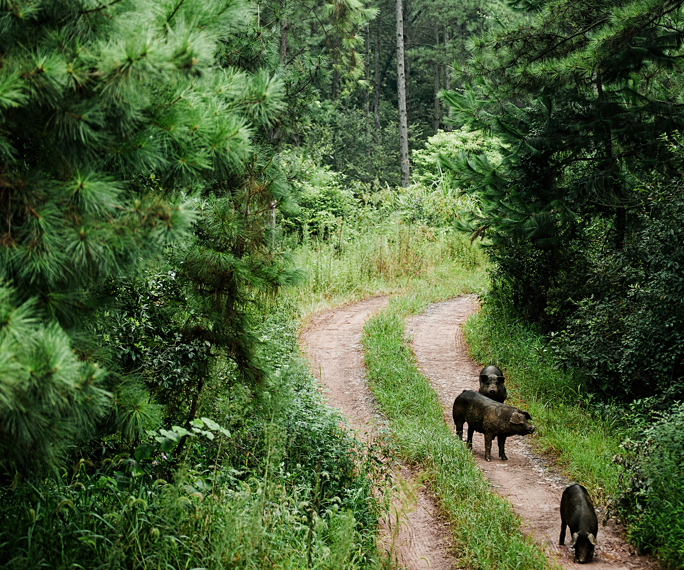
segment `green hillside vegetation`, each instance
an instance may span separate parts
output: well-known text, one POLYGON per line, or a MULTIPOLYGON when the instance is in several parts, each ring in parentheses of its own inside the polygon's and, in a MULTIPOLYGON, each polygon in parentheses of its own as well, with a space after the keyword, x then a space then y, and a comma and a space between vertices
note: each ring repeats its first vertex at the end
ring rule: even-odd
POLYGON ((474 358, 505 368, 514 400, 530 409, 540 428, 535 444, 627 524, 628 540, 674 569, 684 565, 683 495, 684 291, 682 283, 682 0, 453 2, 441 0, 327 0, 323 2, 238 0, 0 0, 0 558, 7 568, 387 568, 390 556, 377 548, 378 521, 387 516, 396 487, 376 455, 396 450, 424 468, 455 530, 455 549, 471 569, 547 564, 520 534, 509 508, 485 490, 463 451, 436 418, 433 397, 402 343, 401 318, 435 300, 466 291, 479 293, 483 308, 466 330, 474 358), (318 394, 297 346, 297 329, 313 312, 381 293, 394 295, 389 310, 368 326, 364 340, 375 387, 391 428, 380 448, 359 444, 318 394), (492 532, 478 535, 460 513, 469 488, 492 532), (425 403, 425 416, 387 405, 399 389, 425 403), (436 433, 444 463, 436 462, 419 429, 436 433), (410 148, 410 180, 400 184, 405 140, 410 148), (391 385, 387 366, 400 366, 407 386, 391 385), (403 59, 397 45, 397 4, 403 17, 403 59))

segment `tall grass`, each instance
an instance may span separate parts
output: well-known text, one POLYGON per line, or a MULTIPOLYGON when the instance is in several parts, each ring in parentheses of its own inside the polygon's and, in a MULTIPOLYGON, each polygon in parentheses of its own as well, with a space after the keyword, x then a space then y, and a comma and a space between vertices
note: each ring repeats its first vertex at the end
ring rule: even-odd
POLYGON ((520 406, 529 411, 537 428, 536 435, 531 441, 542 452, 551 458, 570 478, 586 487, 597 504, 604 504, 618 489, 619 466, 611 461, 618 452, 621 439, 620 418, 611 407, 592 402, 591 395, 583 392, 581 378, 574 372, 560 369, 545 348, 543 338, 521 322, 507 306, 492 302, 487 304, 466 322, 465 335, 474 359, 483 364, 496 364, 506 375, 510 404, 520 406))
POLYGON ((28 493, 19 508, 7 512, 0 527, 0 539, 4 542, 2 567, 10 569, 59 568, 135 568, 146 569, 169 568, 245 569, 276 568, 282 569, 325 568, 330 570, 378 567, 365 548, 352 512, 332 506, 321 516, 310 511, 311 495, 308 489, 282 486, 276 477, 239 483, 220 477, 214 480, 206 473, 190 470, 179 474, 174 484, 158 480, 152 487, 136 482, 122 489, 114 478, 78 476, 66 487, 44 485, 28 493))
POLYGON ((429 228, 425 226, 407 224, 397 219, 383 222, 369 221, 350 224, 340 222, 335 226, 319 232, 319 236, 307 237, 303 243, 293 247, 295 264, 305 270, 305 278, 299 286, 284 292, 285 297, 298 305, 305 314, 314 312, 322 307, 338 305, 373 294, 406 291, 416 279, 431 283, 457 278, 468 282, 471 289, 483 290, 487 282, 484 253, 478 245, 471 245, 467 237, 448 228, 429 228))
POLYGON ((362 339, 369 383, 380 408, 387 418, 401 454, 407 461, 420 465, 428 476, 430 486, 450 521, 454 551, 459 560, 459 566, 480 569, 535 569, 550 568, 541 548, 520 532, 519 521, 507 501, 491 490, 489 483, 478 468, 471 453, 453 435, 446 424, 437 396, 427 380, 417 369, 415 359, 406 344, 404 334, 404 317, 422 311, 428 304, 468 290, 464 285, 459 288, 415 289, 413 294, 391 300, 389 308, 368 321, 362 339))

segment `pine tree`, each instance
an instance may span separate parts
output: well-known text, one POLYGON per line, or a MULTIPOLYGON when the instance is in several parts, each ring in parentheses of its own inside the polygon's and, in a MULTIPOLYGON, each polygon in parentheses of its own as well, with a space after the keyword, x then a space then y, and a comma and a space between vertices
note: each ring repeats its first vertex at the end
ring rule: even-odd
POLYGON ((611 247, 617 251, 623 247, 629 228, 629 210, 641 205, 634 181, 655 169, 670 176, 679 176, 677 164, 667 150, 667 137, 684 126, 681 92, 683 33, 677 23, 682 14, 682 2, 668 0, 619 2, 608 0, 598 2, 559 0, 516 5, 526 10, 518 23, 483 38, 475 47, 464 82, 469 84, 465 92, 446 95, 460 122, 492 134, 501 141, 502 161, 491 165, 485 156, 467 157, 449 165, 461 175, 481 201, 482 209, 473 212, 466 227, 476 235, 487 235, 493 240, 502 278, 514 288, 516 302, 536 320, 543 318, 551 289, 569 285, 574 277, 571 266, 579 261, 570 255, 569 242, 578 238, 581 223, 594 217, 611 226, 611 247))
POLYGON ((262 73, 249 76, 236 69, 219 67, 216 56, 224 42, 252 17, 246 1, 170 0, 102 3, 92 0, 69 0, 62 2, 4 2, 0 25, 0 202, 0 278, 2 282, 0 337, 5 374, 0 375, 0 467, 36 474, 55 464, 77 435, 83 437, 108 407, 107 374, 82 348, 83 324, 102 301, 97 294, 104 283, 132 275, 144 260, 157 256, 164 248, 186 238, 198 213, 182 198, 190 188, 209 188, 240 173, 252 150, 250 122, 267 122, 280 108, 279 83, 262 73), (157 185, 146 183, 153 174, 157 185))

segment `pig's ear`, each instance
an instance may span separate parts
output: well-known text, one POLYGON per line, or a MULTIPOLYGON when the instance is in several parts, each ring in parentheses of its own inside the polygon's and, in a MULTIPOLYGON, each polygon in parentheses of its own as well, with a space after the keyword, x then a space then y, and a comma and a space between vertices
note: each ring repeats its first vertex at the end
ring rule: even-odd
POLYGON ((589 534, 588 535, 588 539, 590 543, 594 546, 596 545, 596 540, 595 536, 591 533, 589 534))
POLYGON ((573 533, 572 536, 571 546, 574 547, 577 541, 579 535, 577 534, 579 533, 573 533))
POLYGON ((497 381, 503 383, 505 379, 503 376, 498 376, 497 379, 497 381))
POLYGON ((511 423, 516 424, 521 424, 525 423, 525 419, 522 413, 518 412, 514 412, 511 416, 511 423))
POLYGON ((531 417, 529 413, 524 411, 521 413, 523 413, 526 418, 526 419, 531 420, 531 417))
POLYGON ((488 380, 488 376, 486 375, 480 374, 479 378, 481 382, 486 382, 488 380))

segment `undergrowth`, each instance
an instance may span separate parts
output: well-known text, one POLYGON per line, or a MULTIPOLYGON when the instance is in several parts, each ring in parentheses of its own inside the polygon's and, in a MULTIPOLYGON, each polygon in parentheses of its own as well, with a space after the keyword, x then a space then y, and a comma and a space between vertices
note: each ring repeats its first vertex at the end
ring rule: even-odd
POLYGON ((477 467, 471 453, 456 439, 447 426, 436 394, 426 379, 417 369, 415 360, 407 346, 404 334, 404 317, 422 311, 428 303, 444 299, 468 289, 463 286, 460 290, 424 289, 412 295, 392 299, 388 308, 369 320, 365 326, 362 340, 370 386, 381 410, 387 418, 401 454, 409 462, 420 465, 427 475, 431 488, 449 519, 452 531, 453 549, 460 566, 478 569, 535 569, 548 568, 549 564, 541 549, 520 532, 519 521, 507 501, 492 491, 488 482, 477 467))
POLYGON ((381 221, 371 218, 358 220, 353 223, 343 222, 327 226, 298 245, 293 247, 297 266, 304 268, 306 274, 302 284, 283 293, 306 314, 376 294, 411 290, 416 280, 421 284, 426 282, 433 288, 440 282, 452 283, 454 279, 468 281, 471 289, 482 290, 487 282, 484 252, 477 244, 471 245, 468 237, 449 228, 434 228, 402 222, 399 218, 381 221))
POLYGON ((305 364, 297 358, 296 319, 291 309, 278 303, 258 331, 263 341, 263 356, 271 371, 267 384, 257 396, 225 385, 225 379, 212 378, 201 411, 230 426, 230 435, 190 438, 183 449, 159 451, 148 457, 132 453, 107 454, 108 444, 103 440, 101 451, 40 482, 6 481, 0 488, 0 557, 2 567, 14 570, 40 568, 131 568, 284 569, 323 568, 331 570, 383 568, 386 563, 376 548, 377 525, 385 507, 374 494, 386 484, 384 468, 377 458, 377 450, 368 449, 341 427, 339 413, 324 405, 305 364))

